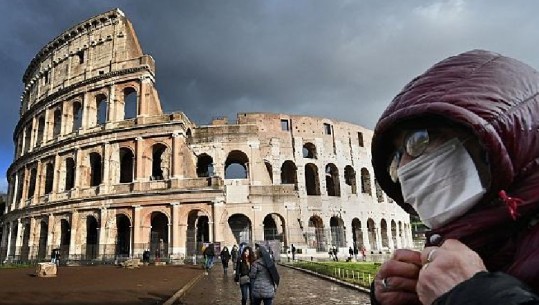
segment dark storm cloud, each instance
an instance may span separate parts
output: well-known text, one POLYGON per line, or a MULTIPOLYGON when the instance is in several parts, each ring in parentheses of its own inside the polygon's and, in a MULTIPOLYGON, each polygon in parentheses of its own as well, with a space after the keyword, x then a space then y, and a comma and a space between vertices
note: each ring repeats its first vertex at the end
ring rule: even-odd
POLYGON ((388 103, 409 80, 443 58, 475 48, 487 49, 520 59, 539 69, 537 33, 539 22, 534 13, 539 5, 534 0, 522 1, 517 5, 502 0, 374 1, 306 1, 302 0, 228 1, 215 0, 211 1, 40 1, 14 1, 0 0, 0 9, 4 12, 0 27, 0 57, 2 64, 0 79, 2 83, 0 110, 5 115, 0 123, 1 152, 0 173, 6 170, 13 158, 12 130, 17 121, 22 87, 21 78, 28 64, 41 47, 68 28, 86 19, 115 7, 122 9, 133 24, 144 52, 153 56, 157 65, 157 86, 165 112, 182 111, 198 124, 207 124, 213 117, 227 115, 232 122, 237 112, 257 111, 315 115, 349 121, 373 129, 376 120, 388 103))

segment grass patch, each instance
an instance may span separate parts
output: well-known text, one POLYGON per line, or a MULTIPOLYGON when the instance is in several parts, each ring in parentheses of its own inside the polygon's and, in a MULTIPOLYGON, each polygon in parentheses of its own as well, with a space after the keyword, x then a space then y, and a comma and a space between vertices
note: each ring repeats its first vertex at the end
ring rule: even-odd
POLYGON ((338 279, 358 285, 368 288, 372 280, 380 267, 380 263, 364 262, 320 262, 301 261, 294 263, 294 266, 338 279))

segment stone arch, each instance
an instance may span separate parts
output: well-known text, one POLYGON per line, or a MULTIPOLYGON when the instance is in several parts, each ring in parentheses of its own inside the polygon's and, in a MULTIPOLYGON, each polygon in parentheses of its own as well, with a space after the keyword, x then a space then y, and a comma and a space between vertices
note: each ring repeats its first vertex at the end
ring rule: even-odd
POLYGON ((385 219, 381 219, 380 226, 381 241, 383 249, 387 249, 389 248, 388 227, 387 222, 385 219))
POLYGON ((297 168, 294 162, 290 160, 285 160, 287 161, 284 161, 281 167, 281 184, 294 184, 294 188, 297 190, 298 189, 297 172, 297 168))
POLYGON ((318 169, 316 165, 312 163, 309 163, 305 165, 305 181, 307 193, 307 195, 320 195, 320 185, 318 173, 318 169))
POLYGON ((20 251, 20 260, 24 262, 29 260, 30 256, 30 250, 29 243, 31 234, 30 227, 30 223, 27 222, 23 224, 22 230, 23 228, 22 245, 20 251))
POLYGON ((58 137, 61 133, 62 121, 62 111, 60 107, 56 107, 58 108, 54 109, 53 116, 53 138, 54 138, 58 137))
POLYGON ((124 118, 124 120, 136 118, 138 114, 137 107, 138 109, 138 95, 136 89, 130 86, 123 89, 124 114, 123 120, 124 118))
POLYGON ((199 177, 212 177, 214 174, 213 158, 207 154, 205 153, 201 153, 197 158, 197 167, 196 169, 198 178, 199 177))
POLYGON ((377 201, 380 203, 384 202, 384 195, 382 190, 376 178, 375 180, 374 178, 377 201))
POLYGON ((45 194, 47 194, 51 193, 53 189, 54 175, 54 163, 52 162, 48 162, 45 166, 45 189, 44 187, 45 194))
POLYGON ((35 190, 37 175, 37 169, 38 168, 34 167, 32 169, 31 167, 29 180, 28 193, 27 198, 32 198, 35 194, 35 190))
POLYGON ((337 216, 332 216, 330 219, 331 244, 339 248, 341 247, 345 247, 346 245, 346 236, 344 222, 341 217, 337 216))
POLYGON ((323 220, 318 215, 314 215, 309 218, 307 231, 305 234, 309 247, 314 248, 318 251, 326 251, 327 249, 326 240, 324 232, 324 227, 323 220))
POLYGON ((39 237, 38 246, 37 257, 38 261, 40 261, 44 260, 47 255, 48 251, 47 250, 48 227, 48 223, 46 220, 42 220, 40 221, 39 232, 39 237))
POLYGON ((332 163, 330 163, 326 165, 325 171, 326 185, 326 189, 328 196, 339 196, 341 195, 340 191, 340 187, 339 174, 337 167, 332 163))
POLYGON ((308 142, 303 145, 302 154, 304 159, 305 158, 317 159, 317 153, 316 146, 312 143, 308 142))
POLYGON ((96 259, 99 251, 99 227, 97 218, 92 215, 87 215, 85 222, 86 222, 86 234, 85 245, 86 249, 82 252, 85 253, 86 260, 91 260, 96 259))
POLYGON ((98 186, 101 184, 102 180, 102 171, 103 173, 102 167, 103 167, 101 154, 97 152, 92 152, 89 154, 90 170, 90 186, 98 186))
POLYGON ((155 211, 150 214, 150 225, 151 223, 149 240, 150 242, 150 253, 154 254, 157 259, 168 256, 168 251, 169 221, 169 217, 164 213, 160 211, 155 211))
POLYGON ((264 159, 264 163, 268 174, 271 182, 273 185, 273 168, 270 162, 271 161, 265 160, 264 159))
POLYGON ((120 167, 120 178, 119 183, 129 183, 133 182, 134 176, 135 161, 135 157, 133 151, 128 147, 121 147, 119 151, 120 167))
POLYGON ((32 127, 30 123, 25 129, 24 144, 24 152, 28 152, 30 150, 31 146, 32 131, 32 127))
POLYGON ((228 223, 237 244, 239 244, 242 242, 251 243, 253 239, 252 238, 252 224, 250 219, 246 215, 237 213, 232 215, 228 219, 228 223))
POLYGON ((263 221, 264 231, 264 240, 279 240, 280 242, 284 242, 287 240, 286 233, 286 226, 284 218, 279 214, 275 213, 271 213, 266 215, 263 221))
POLYGON ((399 244, 397 238, 398 238, 397 233, 397 226, 395 220, 391 220, 391 234, 393 243, 393 247, 394 249, 398 247, 399 244))
POLYGON ((209 217, 207 213, 199 209, 193 209, 188 212, 187 219, 187 233, 186 243, 187 255, 191 256, 201 253, 197 253, 202 249, 202 244, 205 242, 210 242, 210 234, 209 217))
POLYGON ((38 128, 37 133, 36 145, 39 146, 43 143, 44 139, 45 121, 45 117, 44 115, 40 115, 38 119, 38 128))
POLYGON ((356 173, 353 167, 349 165, 347 165, 344 170, 345 182, 349 187, 350 185, 350 191, 352 194, 356 194, 357 192, 357 188, 356 173))
POLYGON ((76 132, 78 130, 82 127, 82 105, 80 101, 77 100, 72 103, 72 117, 73 121, 72 122, 72 132, 76 132))
POLYGON ((65 159, 65 190, 70 190, 74 188, 75 176, 76 164, 73 158, 69 157, 65 159))
POLYGON ((132 227, 130 218, 126 214, 120 213, 116 215, 116 247, 115 251, 116 255, 121 256, 129 256, 131 251, 131 227, 132 227))
POLYGON ((71 239, 71 229, 70 224, 68 220, 64 218, 63 218, 59 220, 60 226, 60 231, 59 246, 60 250, 61 258, 67 260, 69 256, 69 250, 71 239))
POLYGON ((372 195, 371 187, 371 183, 369 171, 368 172, 367 168, 362 168, 361 171, 361 179, 362 183, 361 185, 362 189, 362 193, 370 195, 372 195))
POLYGON ((364 246, 363 233, 361 225, 361 221, 357 218, 353 218, 352 222, 351 222, 353 241, 354 247, 356 247, 360 249, 364 246))
POLYGON ((248 166, 249 160, 247 156, 243 151, 238 150, 234 150, 229 153, 225 162, 225 179, 248 179, 248 166))
POLYGON ((377 244, 376 229, 376 225, 373 219, 371 218, 370 217, 367 221, 367 226, 368 234, 370 245, 370 249, 373 250, 377 250, 377 244))
POLYGON ((98 94, 95 98, 96 112, 96 118, 95 116, 96 125, 102 125, 106 123, 108 119, 108 99, 106 95, 102 94, 98 94))
POLYGON ((166 145, 162 143, 154 143, 150 148, 151 156, 152 157, 148 156, 149 162, 150 176, 150 180, 165 180, 169 178, 170 166, 170 148, 166 145))

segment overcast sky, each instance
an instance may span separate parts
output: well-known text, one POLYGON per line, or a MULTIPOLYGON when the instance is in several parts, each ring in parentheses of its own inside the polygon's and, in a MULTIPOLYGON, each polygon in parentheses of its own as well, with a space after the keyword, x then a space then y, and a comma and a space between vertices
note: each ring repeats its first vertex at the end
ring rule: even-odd
POLYGON ((6 191, 5 172, 13 160, 13 130, 18 120, 23 73, 33 57, 45 44, 73 25, 113 8, 119 7, 132 22, 144 52, 153 56, 157 66, 157 85, 164 112, 183 111, 196 124, 207 124, 214 116, 227 116, 233 122, 237 112, 272 112, 321 116, 354 123, 372 129, 383 110, 406 83, 438 61, 471 49, 486 49, 514 57, 539 69, 539 1, 479 0, 475 1, 459 0, 429 1, 409 0, 305 1, 301 0, 187 1, 40 0, 22 1, 0 0, 0 85, 0 191, 6 191))

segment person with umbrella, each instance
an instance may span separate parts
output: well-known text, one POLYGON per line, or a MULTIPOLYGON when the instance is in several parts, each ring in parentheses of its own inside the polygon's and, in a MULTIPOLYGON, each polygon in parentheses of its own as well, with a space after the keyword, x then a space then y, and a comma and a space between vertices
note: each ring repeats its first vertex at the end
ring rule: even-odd
POLYGON ((276 267, 269 253, 263 245, 256 244, 256 259, 251 268, 250 274, 251 282, 251 289, 253 305, 259 305, 263 302, 264 305, 271 305, 278 285, 279 285, 280 277, 276 267))

